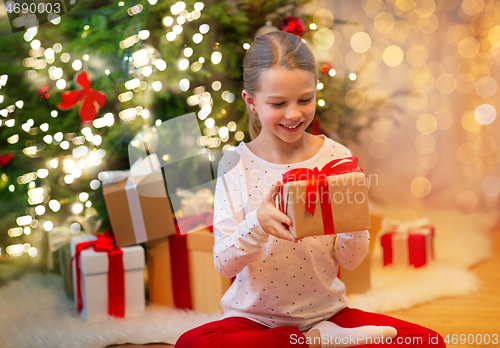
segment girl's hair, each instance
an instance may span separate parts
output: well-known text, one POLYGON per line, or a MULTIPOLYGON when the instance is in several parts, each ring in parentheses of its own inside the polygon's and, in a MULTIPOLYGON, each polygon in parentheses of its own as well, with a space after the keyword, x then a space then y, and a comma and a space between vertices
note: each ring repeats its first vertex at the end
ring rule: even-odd
MULTIPOLYGON (((243 65, 243 73, 244 87, 252 96, 260 89, 260 78, 263 72, 267 69, 277 67, 289 70, 300 69, 310 71, 317 80, 317 71, 315 59, 312 53, 305 43, 297 36, 293 34, 281 31, 273 31, 256 38, 246 53, 243 65)), ((259 135, 261 128, 261 124, 258 116, 247 107, 247 114, 249 118, 249 130, 251 139, 255 138, 259 135)))

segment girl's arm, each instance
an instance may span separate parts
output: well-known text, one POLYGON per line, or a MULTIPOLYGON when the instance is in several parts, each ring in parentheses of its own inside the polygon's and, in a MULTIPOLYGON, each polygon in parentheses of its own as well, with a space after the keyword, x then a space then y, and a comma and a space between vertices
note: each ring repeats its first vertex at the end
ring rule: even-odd
POLYGON ((334 258, 338 264, 349 270, 355 269, 363 260, 368 253, 369 241, 369 234, 367 230, 350 232, 336 234, 336 237, 334 245, 334 258))
POLYGON ((244 183, 243 179, 240 175, 237 166, 230 166, 230 162, 236 160, 234 155, 229 152, 221 159, 219 164, 218 175, 215 193, 214 210, 214 232, 215 244, 213 249, 215 266, 218 272, 227 277, 232 277, 241 272, 246 265, 255 257, 261 246, 269 240, 269 235, 261 227, 257 218, 257 209, 245 215, 243 208, 249 201, 243 201, 244 193, 244 183))

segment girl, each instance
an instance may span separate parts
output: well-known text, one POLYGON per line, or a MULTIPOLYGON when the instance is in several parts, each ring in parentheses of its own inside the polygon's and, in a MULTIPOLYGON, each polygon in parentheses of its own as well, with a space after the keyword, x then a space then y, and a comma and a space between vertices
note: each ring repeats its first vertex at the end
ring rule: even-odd
POLYGON ((251 140, 247 145, 243 142, 224 155, 219 164, 219 173, 215 196, 214 235, 215 239, 214 254, 215 267, 223 276, 236 278, 221 300, 224 314, 221 320, 209 323, 189 331, 179 338, 176 347, 187 348, 203 347, 234 348, 257 347, 337 347, 360 346, 369 347, 390 342, 396 347, 445 347, 443 339, 432 330, 383 315, 364 312, 346 307, 345 286, 337 277, 339 264, 351 270, 361 263, 368 250, 369 236, 367 230, 305 238, 297 241, 282 224, 293 224, 289 217, 276 208, 275 199, 281 185, 280 180, 284 173, 293 168, 320 168, 333 159, 351 156, 350 150, 325 136, 314 136, 304 131, 315 117, 317 73, 314 56, 300 38, 292 34, 276 31, 258 37, 247 52, 244 62, 244 89, 241 95, 249 108, 251 140))

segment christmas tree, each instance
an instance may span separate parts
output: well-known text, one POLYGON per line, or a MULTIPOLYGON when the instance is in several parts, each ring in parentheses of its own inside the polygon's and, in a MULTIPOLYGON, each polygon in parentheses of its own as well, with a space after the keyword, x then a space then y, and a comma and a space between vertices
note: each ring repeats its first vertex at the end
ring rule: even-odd
MULTIPOLYGON (((195 141, 208 149, 224 149, 243 140, 249 141, 244 103, 240 97, 242 60, 256 33, 271 30, 285 30, 300 36, 310 45, 329 46, 329 38, 314 34, 334 24, 317 17, 318 10, 300 10, 309 2, 270 1, 210 2, 149 0, 138 2, 80 2, 64 15, 48 17, 49 22, 35 26, 25 20, 23 30, 12 33, 9 21, 0 20, 0 52, 0 176, 0 258, 23 268, 33 264, 43 269, 48 251, 46 234, 62 225, 76 233, 83 228, 92 229, 97 219, 103 220, 102 228, 108 228, 106 207, 102 196, 100 171, 129 169, 128 145, 137 134, 178 116, 195 111, 204 135, 195 141)), ((352 141, 360 130, 369 126, 378 116, 366 117, 374 108, 361 112, 355 97, 344 98, 355 85, 353 75, 345 76, 325 59, 319 59, 318 118, 311 128, 311 133, 327 132, 331 137, 352 141)), ((168 133, 158 135, 156 141, 169 139, 168 133)), ((162 153, 161 160, 168 163, 170 155, 162 153)))

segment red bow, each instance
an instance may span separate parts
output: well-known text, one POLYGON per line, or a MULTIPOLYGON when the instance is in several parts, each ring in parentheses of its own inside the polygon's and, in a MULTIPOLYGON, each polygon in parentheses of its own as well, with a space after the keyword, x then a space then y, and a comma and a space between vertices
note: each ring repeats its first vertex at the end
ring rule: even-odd
POLYGON ((4 155, 0 155, 0 166, 4 167, 13 159, 14 155, 12 153, 8 153, 4 155))
POLYGON ((213 216, 214 212, 213 209, 209 212, 205 213, 198 216, 192 216, 180 219, 175 226, 177 234, 181 234, 182 235, 187 233, 185 232, 192 230, 200 225, 206 226, 213 233, 213 216))
POLYGON ((97 234, 98 239, 93 241, 80 243, 76 245, 76 250, 75 254, 72 258, 70 266, 70 276, 71 278, 73 261, 76 257, 76 276, 77 298, 77 308, 80 313, 84 305, 83 304, 81 293, 80 256, 81 251, 93 245, 95 251, 105 251, 108 255, 108 311, 109 315, 120 317, 125 317, 125 283, 124 278, 123 251, 115 244, 115 240, 111 230, 105 233, 97 234))
POLYGON ((74 107, 78 103, 83 100, 80 109, 80 117, 84 123, 92 122, 97 116, 98 107, 103 107, 106 101, 106 94, 91 89, 91 85, 86 72, 83 71, 77 75, 76 82, 84 88, 82 90, 72 91, 62 93, 62 102, 56 106, 62 109, 66 110, 74 107))
POLYGON ((304 168, 294 169, 287 172, 283 175, 282 184, 280 191, 281 210, 284 211, 283 186, 288 182, 306 180, 306 203, 305 210, 313 216, 316 205, 318 189, 319 190, 321 207, 323 222, 325 229, 325 234, 334 234, 335 232, 331 207, 328 182, 327 177, 352 172, 358 170, 357 164, 358 158, 354 157, 348 157, 334 160, 328 163, 319 171, 317 167, 313 169, 304 168))

